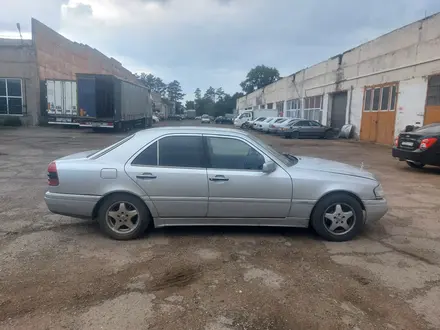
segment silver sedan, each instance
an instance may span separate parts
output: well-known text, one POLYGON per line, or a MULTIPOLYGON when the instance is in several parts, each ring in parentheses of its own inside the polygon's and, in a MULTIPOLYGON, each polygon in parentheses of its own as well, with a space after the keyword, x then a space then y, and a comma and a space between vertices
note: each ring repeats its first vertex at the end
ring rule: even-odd
POLYGON ((115 239, 125 240, 139 237, 151 223, 154 227, 200 225, 215 225, 313 227, 318 234, 328 240, 337 241, 350 240, 360 233, 366 222, 378 221, 387 211, 387 205, 381 185, 371 173, 352 166, 327 160, 281 154, 249 133, 233 129, 190 127, 164 127, 140 131, 103 150, 78 153, 53 161, 48 168, 49 188, 45 195, 45 200, 50 211, 64 215, 97 219, 103 232, 115 239))

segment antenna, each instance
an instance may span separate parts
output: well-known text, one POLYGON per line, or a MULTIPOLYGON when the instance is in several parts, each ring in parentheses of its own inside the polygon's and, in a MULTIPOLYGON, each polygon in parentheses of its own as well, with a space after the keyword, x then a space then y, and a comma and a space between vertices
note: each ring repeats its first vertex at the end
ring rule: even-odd
POLYGON ((18 30, 22 44, 23 44, 23 40, 21 30, 20 23, 16 23, 16 26, 18 30))

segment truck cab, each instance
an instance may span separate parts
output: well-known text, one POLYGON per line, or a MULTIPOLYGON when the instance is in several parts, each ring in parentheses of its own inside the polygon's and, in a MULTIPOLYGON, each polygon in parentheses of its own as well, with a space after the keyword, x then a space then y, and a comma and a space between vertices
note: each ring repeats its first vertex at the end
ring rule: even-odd
POLYGON ((254 118, 254 116, 253 111, 243 111, 234 121, 234 126, 239 127, 244 127, 246 123, 254 118))

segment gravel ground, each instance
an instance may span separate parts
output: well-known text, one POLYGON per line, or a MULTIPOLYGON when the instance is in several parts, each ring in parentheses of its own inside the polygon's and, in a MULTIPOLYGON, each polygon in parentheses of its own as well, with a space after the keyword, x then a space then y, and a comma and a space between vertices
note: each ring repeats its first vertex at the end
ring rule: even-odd
POLYGON ((103 236, 94 222, 50 214, 43 200, 46 184, 47 165, 51 160, 71 153, 106 146, 124 136, 60 128, 0 129, 0 329, 192 329, 220 330, 239 329, 412 329, 440 329, 440 200, 440 169, 413 170, 392 159, 388 147, 354 142, 317 140, 285 140, 269 136, 262 136, 277 149, 300 155, 318 156, 365 167, 379 177, 387 194, 390 210, 381 222, 368 226, 362 236, 349 243, 326 243, 309 230, 261 228, 173 228, 150 231, 142 239, 126 242, 113 241, 103 236))

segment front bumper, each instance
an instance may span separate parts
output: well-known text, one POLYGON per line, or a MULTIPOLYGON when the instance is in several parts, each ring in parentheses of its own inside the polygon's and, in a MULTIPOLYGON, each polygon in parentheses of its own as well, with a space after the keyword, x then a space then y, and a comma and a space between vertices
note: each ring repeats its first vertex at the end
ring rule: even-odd
POLYGON ((375 222, 381 219, 387 212, 388 211, 388 207, 386 199, 382 199, 380 200, 372 200, 364 201, 364 205, 366 210, 365 222, 368 223, 375 222))
POLYGON ((97 203, 101 197, 93 195, 86 195, 64 194, 49 192, 49 191, 45 193, 44 199, 48 208, 52 213, 69 216, 75 217, 86 218, 91 218, 93 214, 93 211, 97 203))

